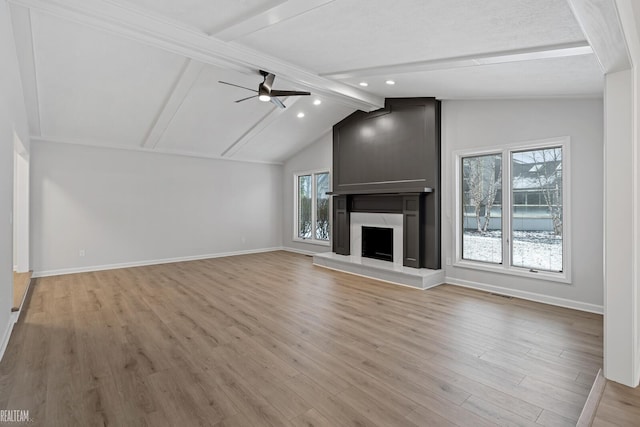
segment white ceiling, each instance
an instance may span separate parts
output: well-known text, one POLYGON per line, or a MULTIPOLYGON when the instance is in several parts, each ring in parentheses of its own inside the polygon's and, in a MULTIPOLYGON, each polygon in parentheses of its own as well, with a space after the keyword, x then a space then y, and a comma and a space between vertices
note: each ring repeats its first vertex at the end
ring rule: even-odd
POLYGON ((603 95, 603 72, 566 0, 447 0, 241 0, 10 0, 31 131, 35 139, 189 154, 208 157, 280 163, 330 130, 332 125, 357 109, 371 110, 381 106, 385 97, 435 96, 440 99, 517 98, 603 95), (312 97, 285 99, 286 110, 252 99, 238 104, 233 101, 253 94, 243 89, 219 84, 219 79, 255 89, 261 80, 256 70, 263 67, 277 74, 274 88, 311 90, 312 97), (365 89, 357 84, 363 80, 370 84, 365 89), (397 83, 391 86, 384 83, 390 78, 397 83))
POLYGON ((154 49, 82 25, 64 21, 48 15, 34 12, 31 17, 39 102, 41 115, 41 130, 43 135, 59 139, 65 138, 103 144, 117 141, 121 145, 136 145, 143 139, 160 107, 178 76, 185 59, 177 55, 154 49))
POLYGON ((241 38, 237 42, 321 73, 333 73, 345 70, 368 68, 383 65, 408 63, 420 61, 581 41, 584 37, 566 2, 562 0, 517 1, 511 0, 457 0, 437 1, 411 0, 391 1, 387 0, 345 1, 338 0, 300 16, 268 27, 241 38))

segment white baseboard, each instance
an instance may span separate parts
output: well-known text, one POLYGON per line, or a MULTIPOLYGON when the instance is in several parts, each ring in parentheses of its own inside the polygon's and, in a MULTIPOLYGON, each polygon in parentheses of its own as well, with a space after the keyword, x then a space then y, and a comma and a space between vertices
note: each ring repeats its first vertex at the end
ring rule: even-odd
POLYGON ((283 247, 273 247, 269 248, 265 248, 249 250, 190 256, 151 260, 147 260, 130 262, 70 268, 50 270, 34 271, 32 278, 46 277, 69 274, 117 269, 135 267, 190 261, 216 258, 261 253, 283 250, 283 247))
POLYGON ((0 361, 1 361, 7 348, 10 337, 14 326, 16 321, 17 312, 13 312, 10 317, 5 329, 4 333, 2 337, 2 341, 0 341, 0 361))
POLYGON ((572 309, 599 314, 603 314, 603 306, 567 299, 540 294, 526 291, 516 290, 488 284, 476 282, 450 277, 445 277, 445 283, 458 286, 476 289, 523 299, 572 309))
POLYGON ((317 252, 306 250, 289 247, 283 247, 280 249, 289 252, 312 256, 316 254, 317 252))

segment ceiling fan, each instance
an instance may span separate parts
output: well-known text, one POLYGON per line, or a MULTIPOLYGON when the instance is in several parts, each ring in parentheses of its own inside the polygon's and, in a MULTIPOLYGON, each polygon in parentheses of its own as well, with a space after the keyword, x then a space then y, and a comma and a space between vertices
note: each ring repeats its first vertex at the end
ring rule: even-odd
POLYGON ((271 89, 275 78, 275 74, 267 72, 268 71, 259 70, 259 74, 263 76, 263 82, 258 85, 258 90, 251 89, 246 87, 235 84, 222 81, 219 81, 219 83, 241 88, 258 93, 255 95, 234 101, 237 103, 242 102, 257 97, 261 101, 266 102, 270 102, 282 109, 287 108, 278 97, 299 96, 305 96, 310 95, 310 92, 285 90, 277 90, 271 89))

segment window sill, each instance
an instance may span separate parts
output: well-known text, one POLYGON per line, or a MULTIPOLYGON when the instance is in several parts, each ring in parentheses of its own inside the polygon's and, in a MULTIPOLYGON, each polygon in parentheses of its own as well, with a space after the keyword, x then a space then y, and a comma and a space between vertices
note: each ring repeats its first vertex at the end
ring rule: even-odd
POLYGON ((323 241, 311 239, 302 239, 296 237, 292 239, 292 241, 300 243, 313 244, 313 245, 324 246, 328 247, 332 244, 328 241, 323 241))
POLYGON ((485 271, 495 273, 512 275, 534 279, 557 282, 559 283, 571 285, 571 279, 566 273, 556 273, 544 271, 532 272, 526 269, 517 267, 509 267, 502 265, 493 265, 486 263, 482 263, 465 260, 459 260, 454 262, 453 267, 485 271))

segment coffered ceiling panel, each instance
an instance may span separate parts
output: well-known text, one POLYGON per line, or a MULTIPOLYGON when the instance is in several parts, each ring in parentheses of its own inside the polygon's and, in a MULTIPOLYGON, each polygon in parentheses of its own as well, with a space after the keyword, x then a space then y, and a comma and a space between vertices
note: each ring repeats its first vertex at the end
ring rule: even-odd
POLYGON ((387 97, 433 96, 442 99, 497 98, 577 96, 602 96, 603 78, 596 57, 592 54, 569 57, 515 62, 410 73, 375 76, 360 76, 343 81, 357 86, 360 82, 368 82, 368 89, 387 97), (390 85, 386 84, 386 80, 391 80, 396 84, 390 85))
POLYGON ((393 2, 385 0, 351 1, 337 0, 299 16, 262 29, 237 40, 241 44, 298 64, 320 73, 332 73, 347 70, 477 54, 583 41, 584 35, 565 0, 516 1, 512 0, 454 0, 440 1, 406 0, 393 2))
POLYGON ((136 7, 173 20, 178 21, 207 33, 215 32, 284 2, 284 0, 159 0, 116 0, 117 3, 130 7, 136 7))
POLYGON ((143 141, 185 62, 185 58, 127 40, 114 35, 40 13, 32 12, 33 41, 42 136, 86 143, 137 146, 143 141))
POLYGON ((248 74, 226 71, 213 67, 206 67, 201 73, 168 126, 156 148, 196 152, 211 156, 219 156, 245 133, 260 121, 275 108, 274 104, 262 102, 255 98, 239 103, 233 101, 255 95, 255 93, 244 89, 217 83, 220 80, 256 89, 263 78, 257 73, 248 74))

